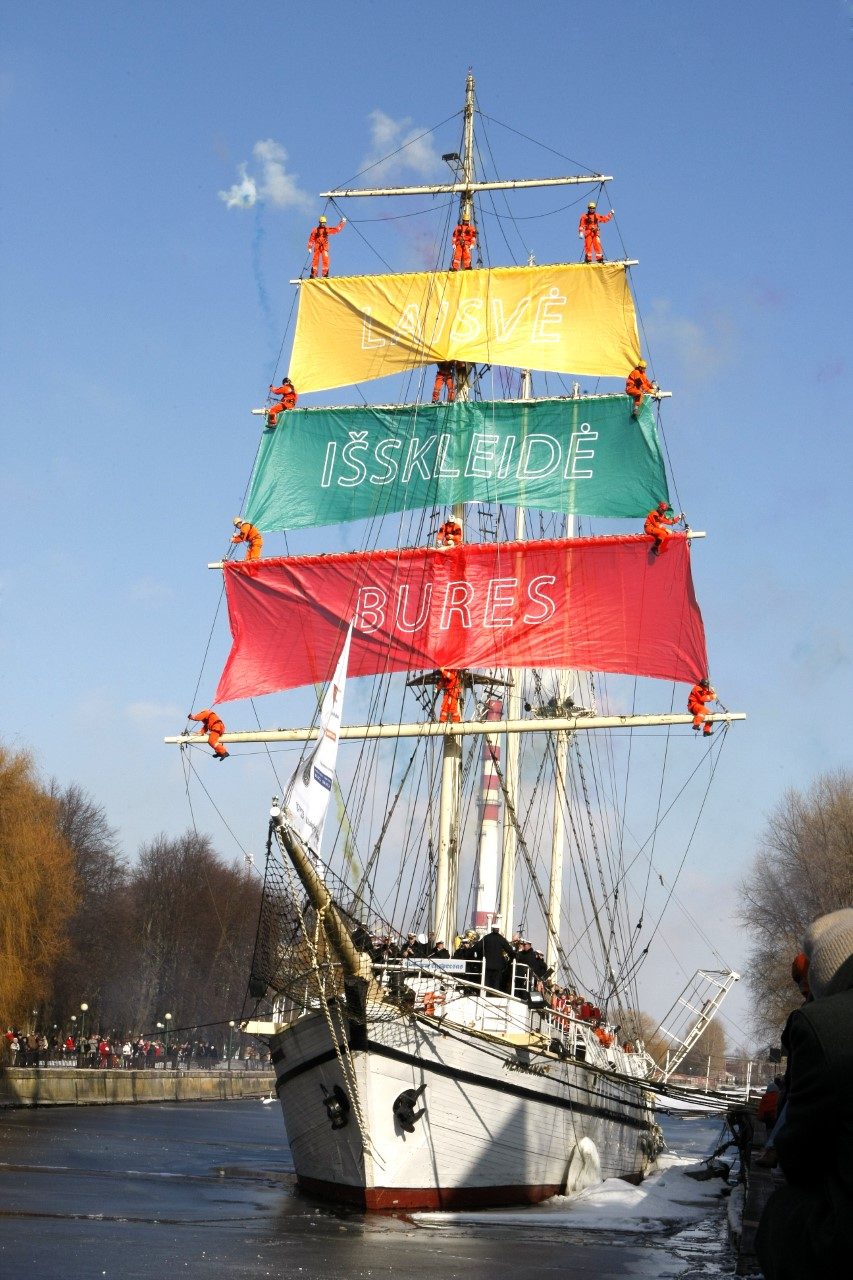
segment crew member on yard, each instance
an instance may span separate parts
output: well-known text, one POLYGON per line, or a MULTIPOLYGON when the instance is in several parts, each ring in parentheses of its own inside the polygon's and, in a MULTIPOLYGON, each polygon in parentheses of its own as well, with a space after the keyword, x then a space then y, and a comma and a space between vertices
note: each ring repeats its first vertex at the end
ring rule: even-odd
POLYGON ((599 232, 599 225, 609 222, 614 215, 614 210, 610 210, 609 214, 597 215, 595 202, 589 202, 586 213, 582 214, 579 221, 579 235, 584 241, 584 262, 590 263, 594 254, 597 262, 604 262, 604 257, 599 232))
POLYGON ((704 679, 697 684, 693 686, 688 696, 687 709, 693 716, 693 728, 696 732, 701 728, 704 736, 711 736, 713 731, 711 723, 707 721, 706 705, 716 699, 716 692, 710 685, 708 679, 704 679))
POLYGON ((233 521, 236 531, 231 540, 231 544, 239 544, 244 542, 248 544, 246 560, 256 560, 260 558, 263 544, 263 537, 257 528, 241 516, 235 516, 233 521))
POLYGON ((647 362, 641 358, 628 376, 626 383, 626 394, 633 400, 633 406, 631 416, 637 418, 639 410, 647 393, 654 393, 658 390, 657 385, 649 380, 646 374, 647 362))
POLYGON ((445 549, 457 546, 461 544, 463 540, 463 530, 461 525, 453 518, 449 518, 439 529, 437 535, 437 547, 445 549))
POLYGON ((439 672, 438 687, 443 696, 440 712, 439 722, 461 723, 460 701, 462 686, 459 672, 451 669, 441 668, 439 672))
POLYGON ((667 548, 667 542, 670 536, 667 526, 675 525, 682 519, 682 515, 675 516, 670 505, 666 501, 661 501, 656 508, 648 513, 644 525, 644 532, 654 539, 653 553, 657 556, 663 555, 667 548))
POLYGON ((317 226, 313 228, 310 234, 307 247, 313 253, 310 277, 316 279, 318 272, 318 266, 322 265, 322 277, 329 277, 329 268, 328 239, 330 235, 336 234, 342 230, 347 220, 344 216, 337 226, 332 227, 328 226, 326 216, 320 216, 317 226))
POLYGON ((477 230, 468 217, 463 216, 452 233, 453 255, 451 270, 455 271, 471 269, 472 263, 471 257, 472 251, 477 242, 477 230))
POLYGON ((280 397, 278 402, 271 405, 267 411, 267 426, 274 429, 281 413, 294 408, 297 402, 298 396, 294 386, 290 379, 285 377, 279 386, 270 385, 270 393, 280 397))
POLYGON ((223 760, 228 757, 229 753, 221 744, 220 740, 225 730, 224 724, 220 717, 211 709, 204 709, 197 714, 189 713, 187 718, 193 721, 200 722, 202 727, 197 731, 198 736, 207 733, 207 740, 212 749, 217 760, 223 760))
POLYGON ((440 402, 443 387, 446 392, 445 398, 447 402, 454 402, 456 397, 455 361, 445 361, 437 363, 437 370, 432 395, 432 403, 440 402))

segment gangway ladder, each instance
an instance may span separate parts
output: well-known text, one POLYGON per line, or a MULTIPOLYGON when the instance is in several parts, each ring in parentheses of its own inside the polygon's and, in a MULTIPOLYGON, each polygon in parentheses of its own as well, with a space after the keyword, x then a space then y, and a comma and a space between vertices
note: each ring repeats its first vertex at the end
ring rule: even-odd
POLYGON ((664 1018, 659 1029, 675 1047, 673 1051, 668 1052, 665 1066, 659 1068, 663 1082, 668 1081, 717 1015, 724 1000, 741 975, 731 970, 715 971, 698 970, 688 982, 664 1018), (691 1014, 696 1020, 686 1031, 683 1025, 691 1014), (666 1024, 670 1024, 677 1029, 670 1030, 666 1024))

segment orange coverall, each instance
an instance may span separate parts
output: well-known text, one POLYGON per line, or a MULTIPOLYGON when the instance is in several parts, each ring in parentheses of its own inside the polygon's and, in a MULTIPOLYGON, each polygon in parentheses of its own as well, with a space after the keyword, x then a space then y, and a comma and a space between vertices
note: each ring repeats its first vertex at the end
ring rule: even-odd
POLYGON ((654 550, 655 555, 661 555, 667 550, 667 544, 670 534, 666 526, 677 524, 680 518, 673 515, 669 515, 657 508, 648 513, 644 525, 644 532, 655 539, 654 550))
POLYGON ((440 402, 442 387, 446 388, 446 401, 451 402, 455 401, 456 395, 455 368, 455 362, 450 361, 438 363, 432 395, 432 403, 440 402))
POLYGON ((695 731, 703 727, 703 736, 710 736, 712 732, 712 725, 706 721, 706 714, 705 705, 717 698, 714 688, 705 687, 698 683, 692 687, 688 697, 687 709, 693 716, 693 727, 695 731))
POLYGON ((440 668, 438 687, 443 694, 443 698, 439 718, 440 722, 461 723, 461 718, 459 707, 461 688, 461 681, 458 672, 448 669, 440 668))
POLYGON ((471 269, 471 252, 477 241, 477 229, 472 223, 459 222, 452 233, 452 242, 454 249, 451 270, 471 269))
POLYGON ((594 252, 597 262, 604 262, 604 257, 598 229, 600 224, 608 222, 613 216, 612 212, 600 215, 594 211, 582 214, 579 221, 579 234, 584 240, 584 254, 585 262, 590 263, 594 252))
POLYGON ((644 398, 644 394, 654 391, 654 385, 647 377, 644 369, 634 366, 626 381, 626 393, 634 402, 632 416, 636 417, 644 398))
POLYGON ((295 407, 298 398, 297 393, 291 381, 286 378, 280 386, 270 385, 270 393, 281 397, 278 402, 270 406, 267 412, 267 423, 269 427, 274 428, 281 413, 295 407))
POLYGON ((198 735, 208 734, 207 740, 217 758, 222 759, 227 758, 230 753, 220 744, 220 739, 225 730, 224 724, 220 717, 211 709, 204 709, 198 713, 189 715, 188 719, 202 723, 202 728, 198 731, 198 735))
POLYGON ((457 546, 461 544, 463 540, 463 531, 461 525, 456 521, 452 519, 448 519, 440 528, 437 535, 437 545, 444 548, 457 546))
POLYGON ((316 278, 318 273, 318 265, 322 262, 322 277, 328 277, 329 271, 328 237, 341 231, 347 219, 343 218, 337 226, 318 225, 312 229, 309 238, 307 248, 313 251, 312 264, 310 274, 310 278, 316 278))
POLYGON ((248 521, 244 521, 240 525, 238 530, 231 539, 232 544, 238 544, 242 542, 249 543, 245 560, 260 560, 263 543, 262 535, 256 527, 248 521))

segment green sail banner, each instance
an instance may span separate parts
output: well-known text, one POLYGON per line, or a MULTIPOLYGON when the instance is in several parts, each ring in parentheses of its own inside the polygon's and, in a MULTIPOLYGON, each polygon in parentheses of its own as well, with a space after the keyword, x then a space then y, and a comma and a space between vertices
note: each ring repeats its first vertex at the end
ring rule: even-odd
POLYGON ((263 531, 319 526, 425 507, 475 501, 517 505, 570 514, 620 518, 642 517, 669 494, 652 411, 647 401, 635 420, 626 395, 485 402, 477 401, 385 407, 369 406, 291 410, 279 416, 277 428, 265 430, 251 482, 245 517, 263 531))

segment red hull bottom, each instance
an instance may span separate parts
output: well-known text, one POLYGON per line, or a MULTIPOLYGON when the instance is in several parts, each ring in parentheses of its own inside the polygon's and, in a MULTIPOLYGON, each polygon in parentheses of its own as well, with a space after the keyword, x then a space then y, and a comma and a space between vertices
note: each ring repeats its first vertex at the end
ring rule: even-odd
POLYGON ((484 1208, 538 1203, 559 1193, 561 1189, 559 1185, 446 1188, 400 1188, 388 1187, 364 1188, 337 1184, 318 1179, 298 1178, 299 1188, 308 1195, 372 1212, 387 1212, 484 1208))

